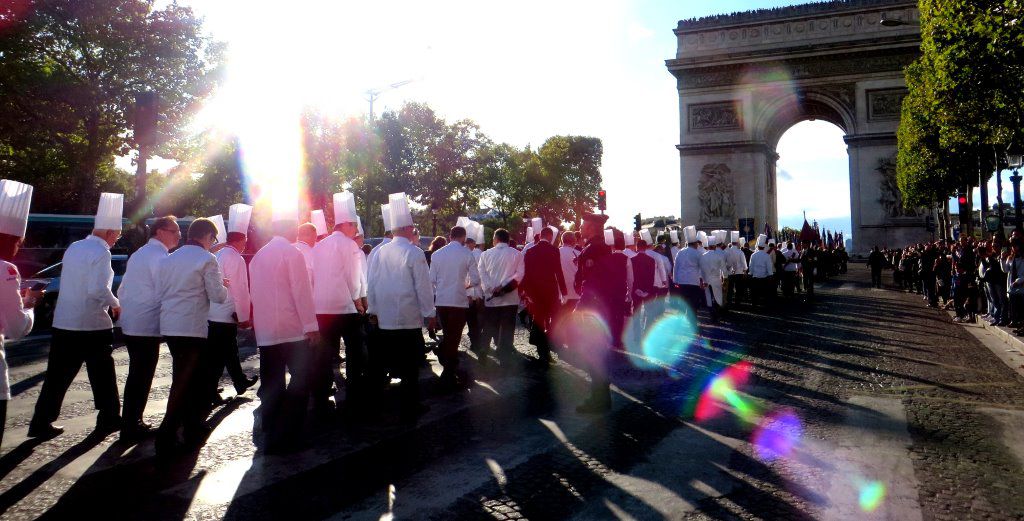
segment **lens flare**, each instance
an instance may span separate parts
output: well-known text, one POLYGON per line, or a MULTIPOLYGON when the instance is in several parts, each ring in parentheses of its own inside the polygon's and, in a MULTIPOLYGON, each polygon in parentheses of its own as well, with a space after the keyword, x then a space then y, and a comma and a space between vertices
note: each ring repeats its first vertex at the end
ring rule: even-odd
MULTIPOLYGON (((659 367, 677 367, 698 338, 696 325, 691 315, 675 311, 665 311, 666 307, 665 300, 646 303, 642 311, 634 314, 626 328, 624 345, 629 353, 637 356, 629 357, 635 365, 644 369, 659 367)), ((673 305, 669 303, 668 308, 673 310, 673 305)))
POLYGON ((600 357, 604 357, 611 343, 612 337, 609 327, 600 315, 594 311, 578 309, 555 323, 552 334, 552 340, 558 344, 568 345, 569 349, 593 363, 597 362, 600 357))
POLYGON ((802 425, 796 414, 788 409, 773 412, 761 419, 758 427, 753 436, 753 443, 756 454, 763 460, 769 461, 788 456, 800 440, 802 433, 802 425))
POLYGON ((871 481, 861 486, 858 500, 861 509, 866 512, 873 512, 880 506, 886 495, 886 488, 884 484, 878 481, 871 481))
POLYGON ((743 398, 738 391, 739 387, 745 385, 750 373, 751 365, 746 361, 741 361, 727 368, 717 375, 711 378, 698 399, 693 415, 696 420, 701 421, 712 419, 729 408, 742 420, 748 423, 756 423, 760 416, 756 406, 743 398))

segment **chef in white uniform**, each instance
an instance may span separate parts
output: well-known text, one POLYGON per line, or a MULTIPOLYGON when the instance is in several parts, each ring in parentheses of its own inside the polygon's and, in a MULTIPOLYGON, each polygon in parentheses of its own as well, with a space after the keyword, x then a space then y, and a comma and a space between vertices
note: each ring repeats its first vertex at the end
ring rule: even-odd
POLYGON ((731 245, 725 250, 727 262, 728 283, 727 288, 727 304, 730 306, 738 302, 742 295, 747 266, 746 256, 741 248, 741 239, 739 231, 729 231, 731 245))
POLYGON ((308 222, 300 225, 297 230, 297 239, 293 244, 302 254, 309 277, 309 281, 312 286, 313 282, 313 259, 312 248, 316 245, 317 231, 315 225, 308 222))
MULTIPOLYGON (((367 313, 379 329, 380 347, 386 350, 374 360, 388 362, 401 380, 401 414, 404 420, 412 421, 428 409, 419 402, 418 369, 425 347, 422 331, 423 321, 427 320, 429 329, 437 330, 433 295, 426 260, 422 250, 413 241, 415 237, 414 225, 405 193, 389 194, 389 203, 393 240, 379 249, 371 258, 367 313)), ((376 376, 382 369, 376 366, 372 371, 376 376)))
POLYGON ((302 254, 292 245, 297 235, 297 201, 274 200, 272 206, 272 224, 274 237, 256 253, 250 264, 250 289, 253 308, 253 326, 260 355, 261 405, 262 430, 266 435, 265 453, 280 453, 294 449, 298 444, 308 402, 313 347, 320 342, 319 332, 308 272, 302 254), (286 372, 291 375, 286 384, 286 372))
POLYGON ((688 247, 682 249, 676 254, 674 262, 673 279, 674 283, 679 285, 681 295, 688 305, 687 313, 694 313, 693 319, 695 324, 697 319, 695 314, 705 303, 703 288, 704 282, 701 277, 699 262, 700 258, 703 253, 695 226, 688 226, 683 229, 683 238, 688 247))
POLYGON ((193 448, 203 443, 210 432, 204 421, 209 405, 209 377, 215 357, 207 342, 209 328, 208 317, 211 303, 224 303, 228 297, 227 283, 214 256, 209 250, 217 242, 217 227, 210 219, 200 218, 190 223, 185 244, 160 262, 157 288, 160 296, 160 332, 165 338, 173 360, 172 381, 165 414, 157 435, 156 448, 159 457, 170 456, 178 447, 177 431, 183 427, 185 446, 193 448))
POLYGON ((458 352, 471 298, 468 290, 479 286, 480 282, 476 260, 473 255, 464 245, 466 237, 466 229, 457 225, 450 230, 448 243, 433 253, 429 269, 429 274, 435 297, 435 304, 437 315, 443 331, 443 338, 438 356, 443 368, 440 378, 442 385, 451 389, 468 384, 464 376, 458 374, 458 352))
POLYGON ((367 356, 362 333, 362 316, 365 312, 362 300, 366 257, 355 241, 358 234, 358 224, 354 195, 350 192, 335 193, 333 197, 335 230, 313 248, 313 298, 319 330, 323 341, 316 347, 317 355, 314 363, 311 390, 315 414, 322 415, 329 410, 336 365, 343 340, 345 353, 346 398, 352 406, 358 406, 365 397, 367 370, 367 356))
MULTIPOLYGON (((472 351, 477 352, 481 349, 484 318, 483 314, 484 308, 483 291, 479 281, 474 286, 467 274, 467 291, 470 301, 467 311, 467 333, 472 351)), ((484 225, 474 221, 470 221, 467 225, 467 236, 465 246, 471 253, 477 268, 484 244, 484 225)))
POLYGON ((130 256, 117 293, 122 306, 122 312, 118 322, 121 329, 129 356, 128 374, 124 388, 123 425, 121 429, 121 438, 127 441, 144 436, 153 430, 152 426, 144 422, 143 418, 158 360, 161 339, 160 328, 160 297, 158 291, 158 284, 160 277, 160 262, 168 256, 169 250, 178 246, 182 233, 174 215, 169 215, 155 220, 150 229, 150 240, 130 256))
POLYGON ((218 242, 223 242, 224 246, 216 252, 216 259, 222 273, 229 282, 228 297, 224 302, 211 304, 209 315, 208 345, 212 352, 210 386, 215 402, 221 397, 215 395, 219 380, 226 368, 238 396, 257 383, 258 376, 249 377, 244 373, 239 360, 237 341, 238 328, 251 329, 251 301, 248 268, 242 254, 247 249, 247 239, 253 206, 237 202, 229 207, 229 217, 226 229, 219 214, 213 221, 218 225, 218 242))
POLYGON ((699 261, 701 272, 701 277, 705 284, 705 298, 707 307, 711 309, 712 319, 717 321, 720 308, 724 303, 723 285, 727 268, 725 254, 719 248, 720 234, 707 236, 708 246, 705 252, 701 257, 699 261))
POLYGON ((64 429, 52 424, 58 417, 66 393, 82 365, 86 364, 98 414, 96 428, 98 433, 109 433, 121 429, 120 404, 112 355, 113 345, 113 321, 120 316, 120 303, 111 290, 114 274, 111 263, 110 249, 120 237, 122 228, 123 194, 101 193, 93 231, 88 237, 73 243, 66 250, 62 261, 61 284, 53 319, 53 333, 46 374, 28 431, 29 437, 48 438, 59 435, 64 429))
POLYGON ((25 336, 31 331, 34 319, 33 308, 42 296, 42 292, 37 290, 20 291, 21 279, 18 270, 12 262, 17 253, 25 235, 33 188, 32 186, 18 182, 4 179, 0 181, 0 261, 2 259, 3 281, 0 285, 0 446, 2 442, 8 402, 11 398, 10 384, 4 346, 5 340, 16 340, 25 336))
POLYGON ((774 265, 771 256, 764 250, 768 243, 766 234, 762 234, 758 236, 756 244, 757 250, 751 256, 748 271, 751 279, 752 303, 756 303, 762 301, 768 296, 769 292, 774 292, 774 281, 773 277, 775 272, 774 265))

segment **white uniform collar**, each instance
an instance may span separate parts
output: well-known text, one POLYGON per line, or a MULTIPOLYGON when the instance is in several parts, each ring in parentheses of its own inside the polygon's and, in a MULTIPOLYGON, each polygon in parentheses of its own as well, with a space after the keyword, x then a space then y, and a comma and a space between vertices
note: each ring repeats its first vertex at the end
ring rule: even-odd
POLYGON ((166 252, 170 250, 160 241, 155 238, 150 238, 148 242, 147 241, 147 245, 152 244, 156 245, 163 249, 166 252))
POLYGON ((86 237, 86 241, 91 239, 97 241, 101 244, 102 244, 105 249, 109 250, 110 246, 105 239, 103 239, 95 235, 90 234, 86 237))

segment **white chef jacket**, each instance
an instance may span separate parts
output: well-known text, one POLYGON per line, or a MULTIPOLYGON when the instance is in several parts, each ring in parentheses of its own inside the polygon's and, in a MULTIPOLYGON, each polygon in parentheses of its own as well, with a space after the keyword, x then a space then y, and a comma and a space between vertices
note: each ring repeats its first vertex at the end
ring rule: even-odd
POLYGON ((313 260, 312 247, 303 241, 298 241, 292 244, 302 253, 309 281, 312 287, 313 282, 313 260))
POLYGON ((670 249, 670 253, 673 260, 672 262, 674 263, 679 251, 680 251, 680 248, 676 246, 671 246, 670 249))
POLYGON ((702 252, 696 248, 688 247, 680 250, 675 256, 673 277, 674 283, 682 285, 700 285, 701 281, 701 276, 699 262, 702 252))
POLYGON ((749 270, 749 274, 754 278, 758 278, 759 279, 768 277, 774 274, 774 266, 771 257, 765 250, 759 249, 753 253, 750 259, 749 270))
POLYGON ((276 236, 256 253, 249 265, 251 277, 250 289, 253 308, 253 325, 258 347, 263 347, 304 340, 306 333, 319 331, 311 289, 303 257, 299 250, 281 236, 276 236))
POLYGON ((157 284, 160 278, 160 262, 168 256, 168 248, 157 239, 150 239, 146 244, 137 250, 129 257, 126 270, 117 292, 122 308, 118 323, 125 335, 144 337, 160 337, 160 301, 157 284))
POLYGON ((653 250, 647 249, 644 253, 655 260, 654 287, 662 289, 668 288, 669 272, 671 269, 670 261, 663 255, 653 250))
POLYGON ((4 270, 4 280, 0 285, 0 400, 10 400, 11 396, 8 369, 4 346, 5 340, 14 340, 24 337, 31 331, 34 320, 33 309, 24 309, 20 291, 21 279, 17 269, 13 264, 0 260, 0 269, 4 270))
POLYGON ((744 273, 747 268, 747 262, 743 250, 735 246, 733 246, 726 250, 725 250, 728 272, 731 275, 739 275, 744 273))
POLYGON ((354 301, 364 296, 363 286, 364 282, 363 274, 366 257, 355 241, 339 231, 335 231, 312 248, 313 268, 313 299, 316 313, 335 315, 357 313, 354 301))
POLYGON ((110 329, 114 326, 107 309, 120 306, 119 301, 111 291, 114 274, 109 247, 105 240, 92 234, 70 245, 63 256, 60 286, 53 319, 53 328, 74 331, 96 331, 110 329))
MULTIPOLYGON (((502 288, 513 280, 521 283, 524 273, 523 254, 506 243, 499 243, 482 253, 478 266, 485 298, 490 297, 496 289, 502 288)), ((512 291, 499 297, 485 301, 485 307, 516 306, 520 303, 519 291, 512 291)))
POLYGON ((382 241, 372 248, 370 253, 367 257, 367 264, 369 264, 375 256, 379 249, 385 245, 391 242, 392 239, 385 237, 382 241))
POLYGON ((578 268, 576 263, 576 259, 580 254, 575 248, 567 246, 559 247, 561 268, 567 289, 567 293, 564 299, 571 300, 578 300, 581 296, 576 292, 575 285, 575 279, 578 268))
POLYGON ((424 319, 435 316, 434 301, 426 259, 422 250, 403 237, 397 237, 382 247, 373 257, 369 268, 370 278, 368 285, 368 314, 377 315, 378 325, 383 330, 422 329, 424 319))
POLYGON ((185 244, 160 262, 158 285, 160 296, 160 332, 164 336, 207 338, 210 303, 224 303, 228 297, 228 290, 223 284, 224 277, 214 255, 200 246, 192 244, 185 244))
POLYGON ((699 258, 699 263, 702 279, 708 284, 714 286, 721 286, 727 271, 727 265, 725 255, 723 251, 717 249, 715 250, 709 250, 699 258))
MULTIPOLYGON (((795 249, 786 249, 781 252, 783 256, 787 259, 787 261, 800 259, 800 253, 795 249)), ((798 271, 799 267, 799 262, 787 262, 784 267, 784 271, 789 272, 794 272, 798 271)))
POLYGON ((476 260, 471 252, 461 244, 453 241, 433 253, 429 267, 429 277, 434 290, 435 300, 435 306, 468 308, 469 288, 479 286, 480 280, 476 260))
POLYGON ((238 323, 251 320, 251 302, 248 269, 244 259, 239 251, 229 245, 219 250, 216 256, 217 262, 224 277, 229 280, 228 297, 223 303, 212 303, 210 309, 208 320, 220 323, 236 324, 236 315, 238 323))
POLYGON ((474 267, 477 268, 478 277, 476 285, 472 284, 468 274, 466 282, 469 287, 467 291, 469 297, 475 299, 479 299, 483 298, 483 292, 479 278, 479 260, 482 254, 479 246, 471 250, 471 255, 472 253, 474 267))

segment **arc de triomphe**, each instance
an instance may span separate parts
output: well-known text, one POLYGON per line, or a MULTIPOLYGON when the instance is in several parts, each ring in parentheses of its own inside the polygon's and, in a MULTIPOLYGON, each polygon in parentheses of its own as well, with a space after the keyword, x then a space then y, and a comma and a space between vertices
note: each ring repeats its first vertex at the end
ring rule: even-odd
POLYGON ((680 21, 675 31, 678 43, 676 58, 665 61, 669 70, 677 79, 680 107, 681 213, 683 223, 697 223, 699 229, 735 229, 740 218, 754 218, 754 237, 768 222, 774 231, 778 229, 776 178, 777 144, 783 133, 799 121, 818 119, 832 122, 844 131, 849 157, 853 252, 862 253, 874 245, 900 246, 931 237, 925 229, 925 209, 905 209, 894 178, 896 139, 901 103, 906 91, 903 68, 920 55, 919 14, 914 0, 840 0, 680 21), (904 23, 882 25, 883 18, 904 23))

